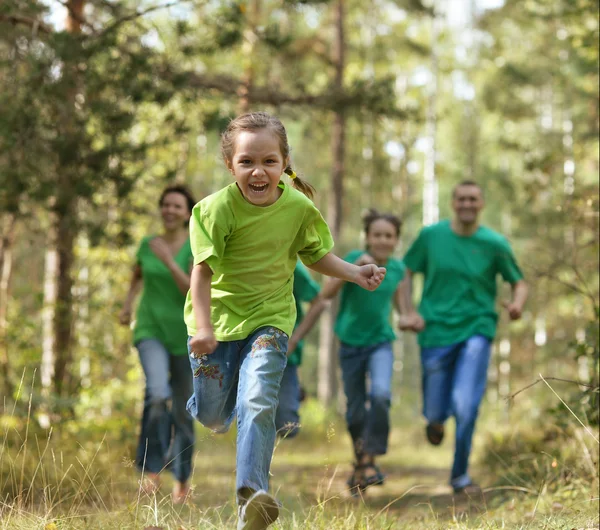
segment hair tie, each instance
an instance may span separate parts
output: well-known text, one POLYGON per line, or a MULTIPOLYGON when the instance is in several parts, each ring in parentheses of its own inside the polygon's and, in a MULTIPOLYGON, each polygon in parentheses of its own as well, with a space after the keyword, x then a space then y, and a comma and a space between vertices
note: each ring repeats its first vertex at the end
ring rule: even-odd
POLYGON ((289 178, 293 180, 293 178, 294 180, 297 176, 296 172, 292 170, 291 173, 290 175, 289 173, 289 178))

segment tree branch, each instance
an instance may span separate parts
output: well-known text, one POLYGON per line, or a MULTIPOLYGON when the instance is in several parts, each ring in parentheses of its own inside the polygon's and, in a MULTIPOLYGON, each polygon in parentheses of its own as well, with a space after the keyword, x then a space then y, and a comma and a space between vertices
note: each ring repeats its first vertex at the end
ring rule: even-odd
POLYGON ((35 32, 39 30, 43 33, 47 34, 51 34, 52 30, 45 24, 36 19, 31 18, 19 15, 14 15, 0 14, 0 22, 6 22, 10 23, 14 25, 25 25, 31 28, 35 32))
POLYGON ((172 7, 178 4, 190 2, 192 0, 172 0, 172 1, 162 4, 151 6, 143 10, 137 10, 118 19, 101 31, 97 33, 97 36, 101 37, 113 31, 126 22, 142 17, 154 11, 167 8, 172 7))
POLYGON ((507 397, 506 400, 508 402, 512 400, 519 394, 541 382, 545 381, 552 380, 574 384, 592 389, 598 391, 598 387, 594 385, 576 381, 554 377, 546 377, 538 379, 532 383, 519 390, 513 394, 507 397))
POLYGON ((311 94, 306 91, 298 93, 289 93, 276 90, 266 86, 252 86, 248 87, 239 79, 222 75, 215 75, 211 76, 192 72, 174 73, 166 66, 161 75, 163 79, 168 78, 175 80, 189 88, 204 90, 215 90, 224 95, 238 97, 242 91, 247 90, 247 95, 253 103, 276 106, 285 105, 309 105, 327 110, 334 110, 338 108, 345 108, 364 109, 378 115, 383 114, 394 117, 406 117, 406 113, 401 109, 390 106, 384 109, 374 104, 377 100, 368 97, 368 91, 329 90, 320 94, 311 94))

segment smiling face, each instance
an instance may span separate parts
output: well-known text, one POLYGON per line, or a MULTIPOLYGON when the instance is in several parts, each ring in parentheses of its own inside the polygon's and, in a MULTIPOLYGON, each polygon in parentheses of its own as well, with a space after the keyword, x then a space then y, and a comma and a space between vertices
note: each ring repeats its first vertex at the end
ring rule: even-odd
POLYGON ((235 148, 231 160, 227 160, 227 166, 234 176, 241 193, 248 202, 257 206, 268 206, 276 202, 281 194, 281 190, 278 185, 281 176, 288 162, 282 155, 281 148, 277 135, 268 128, 239 132, 235 140, 235 148))
POLYGON ((369 254, 379 263, 385 263, 394 251, 398 242, 397 228, 390 222, 384 219, 376 219, 369 226, 366 238, 366 243, 369 254))
POLYGON ((452 204, 453 209, 456 215, 457 220, 464 225, 472 225, 477 223, 479 215, 484 206, 483 194, 480 188, 475 185, 463 185, 456 188, 453 195, 452 204))
POLYGON ((164 196, 160 205, 160 211, 163 222, 163 225, 166 231, 174 231, 186 226, 189 221, 191 213, 188 208, 188 200, 183 194, 176 192, 169 192, 164 196))

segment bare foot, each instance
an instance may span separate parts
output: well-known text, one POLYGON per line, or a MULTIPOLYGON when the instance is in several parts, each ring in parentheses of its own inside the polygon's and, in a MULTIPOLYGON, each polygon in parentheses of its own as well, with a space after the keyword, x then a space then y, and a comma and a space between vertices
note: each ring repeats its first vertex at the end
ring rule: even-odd
POLYGON ((147 472, 143 477, 140 482, 140 486, 143 492, 149 495, 153 495, 157 493, 160 488, 160 476, 156 473, 147 472))
POLYGON ((191 492, 190 486, 185 482, 176 481, 174 484, 172 494, 172 500, 173 504, 181 504, 185 503, 188 499, 191 492))

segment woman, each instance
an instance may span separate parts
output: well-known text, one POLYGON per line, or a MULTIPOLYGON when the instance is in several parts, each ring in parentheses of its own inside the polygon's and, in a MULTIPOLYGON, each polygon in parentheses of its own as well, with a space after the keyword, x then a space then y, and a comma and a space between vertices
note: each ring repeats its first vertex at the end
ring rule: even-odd
POLYGON ((143 291, 136 315, 133 342, 138 351, 146 382, 144 405, 136 463, 145 476, 141 487, 148 493, 155 493, 160 487, 160 472, 168 467, 176 477, 172 497, 175 503, 184 502, 190 491, 188 481, 191 471, 194 441, 193 419, 186 411, 187 400, 193 391, 186 341, 186 328, 183 318, 184 298, 189 288, 192 257, 188 229, 189 220, 195 201, 186 186, 176 185, 165 189, 160 196, 159 204, 163 225, 162 234, 144 237, 139 247, 128 294, 119 318, 123 325, 130 325, 133 300, 143 286, 143 291))

